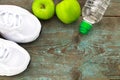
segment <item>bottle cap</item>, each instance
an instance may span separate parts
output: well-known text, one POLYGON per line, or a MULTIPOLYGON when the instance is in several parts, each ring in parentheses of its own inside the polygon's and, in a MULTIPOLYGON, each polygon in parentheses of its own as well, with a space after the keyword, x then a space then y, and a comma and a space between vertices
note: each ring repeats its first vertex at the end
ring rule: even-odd
POLYGON ((83 34, 88 34, 88 33, 91 29, 92 28, 92 24, 91 24, 88 22, 84 20, 80 23, 80 25, 79 32, 83 34))

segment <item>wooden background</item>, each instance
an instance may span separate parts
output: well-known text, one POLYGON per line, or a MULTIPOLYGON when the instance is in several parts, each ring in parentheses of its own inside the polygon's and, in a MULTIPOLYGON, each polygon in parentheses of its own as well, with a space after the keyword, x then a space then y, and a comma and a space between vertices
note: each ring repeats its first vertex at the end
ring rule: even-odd
MULTIPOLYGON (((105 14, 103 19, 98 23, 94 25, 94 27, 90 32, 88 35, 80 35, 78 32, 78 28, 79 24, 81 21, 82 17, 81 17, 75 22, 69 25, 64 24, 55 16, 51 19, 47 21, 44 21, 40 20, 42 24, 42 29, 41 34, 37 40, 31 43, 25 44, 19 44, 23 47, 30 53, 31 59, 30 65, 29 65, 27 70, 20 74, 16 76, 10 77, 0 77, 0 80, 120 80, 120 0, 111 0, 111 3, 105 14)), ((32 0, 0 0, 0 4, 13 4, 25 8, 31 12, 31 6, 32 0)), ((78 0, 81 5, 82 8, 86 0, 78 0)), ((59 0, 54 0, 55 4, 59 3, 61 1, 59 0)))

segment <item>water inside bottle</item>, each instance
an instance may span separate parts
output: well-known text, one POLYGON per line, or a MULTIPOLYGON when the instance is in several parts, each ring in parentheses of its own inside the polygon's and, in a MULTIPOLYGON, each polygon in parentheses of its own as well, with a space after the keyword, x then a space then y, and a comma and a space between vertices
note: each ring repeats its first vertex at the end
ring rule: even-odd
POLYGON ((83 19, 88 22, 92 24, 99 22, 102 18, 110 2, 110 0, 87 0, 87 3, 86 1, 84 8, 83 6, 82 16, 83 14, 83 19))

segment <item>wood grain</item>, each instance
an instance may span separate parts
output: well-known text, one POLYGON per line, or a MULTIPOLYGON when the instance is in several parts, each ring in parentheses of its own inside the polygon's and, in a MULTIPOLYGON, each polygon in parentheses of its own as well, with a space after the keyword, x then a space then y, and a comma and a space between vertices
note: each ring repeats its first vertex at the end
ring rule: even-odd
MULTIPOLYGON (((25 44, 19 44, 23 47, 29 52, 31 57, 31 61, 29 65, 27 70, 23 72, 23 73, 13 77, 0 77, 0 80, 120 80, 120 10, 120 1, 118 0, 112 0, 110 5, 103 18, 99 23, 95 24, 93 28, 88 35, 82 35, 78 33, 78 29, 79 23, 80 23, 82 18, 80 18, 75 22, 69 25, 64 24, 55 16, 51 19, 47 21, 44 21, 40 20, 42 25, 42 31, 38 39, 33 42, 25 44)), ((31 6, 32 0, 0 0, 0 4, 13 4, 24 7, 30 11, 31 11, 31 6)), ((82 7, 85 2, 85 0, 78 0, 82 7)), ((56 4, 61 1, 59 0, 54 0, 56 4)))

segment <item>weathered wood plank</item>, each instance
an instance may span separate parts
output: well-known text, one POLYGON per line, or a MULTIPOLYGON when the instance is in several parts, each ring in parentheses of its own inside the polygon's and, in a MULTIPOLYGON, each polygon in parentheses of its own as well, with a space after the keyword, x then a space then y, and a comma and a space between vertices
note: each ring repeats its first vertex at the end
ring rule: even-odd
MULTIPOLYGON (((120 29, 120 17, 113 17, 115 16, 119 16, 120 1, 118 0, 112 0, 112 4, 106 13, 106 16, 113 16, 111 17, 104 17, 99 23, 95 24, 93 29, 92 29, 88 35, 80 35, 78 32, 78 27, 81 20, 81 18, 72 24, 68 25, 66 25, 60 22, 56 16, 53 18, 47 21, 41 21, 42 25, 42 31, 40 37, 35 41, 31 43, 25 44, 19 44, 26 49, 27 49, 30 54, 31 58, 31 62, 27 70, 21 74, 18 75, 13 77, 0 77, 0 80, 111 80, 120 80, 120 29)), ((30 10, 31 6, 31 4, 30 6, 32 0, 0 0, 0 4, 7 4, 5 3, 19 5, 26 8, 26 9, 30 10), (29 3, 28 4, 28 5, 25 4, 29 3)), ((82 4, 86 1, 79 0, 82 4)), ((57 4, 59 1, 55 0, 57 4)))
POLYGON ((19 75, 12 77, 0 77, 0 80, 41 80, 42 77, 45 80, 43 77, 47 78, 51 80, 74 80, 80 78, 83 80, 108 80, 112 79, 119 80, 120 78, 120 49, 119 51, 120 45, 120 22, 119 24, 120 19, 119 17, 115 17, 109 18, 111 17, 103 18, 103 19, 100 23, 96 24, 92 31, 88 34, 89 35, 83 36, 79 35, 77 30, 79 21, 74 23, 70 25, 66 25, 66 26, 59 22, 60 21, 55 18, 49 21, 45 22, 45 24, 43 23, 44 26, 42 30, 41 37, 39 37, 39 39, 32 43, 26 44, 22 44, 23 47, 27 49, 30 54, 32 59, 28 69, 23 73, 19 75), (57 25, 54 24, 57 23, 57 25))
MULTIPOLYGON (((27 10, 31 11, 31 5, 33 0, 0 0, 0 4, 10 4, 11 6, 11 4, 20 6, 27 9, 27 10)), ((118 0, 111 0, 111 3, 107 11, 106 12, 105 16, 120 16, 120 1, 118 0)), ((86 0, 78 0, 79 2, 82 6, 81 6, 82 8, 86 0)), ((54 0, 55 4, 57 4, 62 0, 54 0)))

